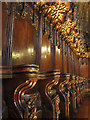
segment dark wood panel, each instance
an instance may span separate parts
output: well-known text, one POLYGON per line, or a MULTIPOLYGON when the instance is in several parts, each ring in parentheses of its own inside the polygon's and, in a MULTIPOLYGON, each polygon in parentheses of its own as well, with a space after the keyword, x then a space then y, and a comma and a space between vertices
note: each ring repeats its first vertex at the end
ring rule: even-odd
POLYGON ((75 54, 75 75, 77 75, 77 58, 75 54))
POLYGON ((60 48, 60 70, 62 73, 62 52, 61 54, 62 50, 60 48))
POLYGON ((90 116, 90 107, 89 109, 90 101, 90 96, 86 96, 83 100, 81 105, 77 110, 77 112, 72 115, 71 118, 72 120, 76 120, 74 119, 79 120, 80 119, 89 120, 90 116))
POLYGON ((78 62, 78 57, 76 57, 76 66, 77 64, 76 71, 77 71, 76 75, 80 74, 79 73, 78 62))
POLYGON ((71 51, 69 47, 69 72, 71 75, 71 51))
POLYGON ((53 56, 54 52, 53 50, 54 50, 53 46, 51 46, 51 42, 48 38, 48 35, 46 34, 45 33, 42 37, 42 41, 41 52, 41 71, 45 72, 48 71, 55 69, 53 68, 54 64, 53 65, 54 59, 55 58, 52 58, 56 56, 53 56))
POLYGON ((60 71, 61 67, 61 59, 60 61, 61 57, 60 58, 61 55, 61 51, 56 45, 56 69, 59 69, 60 71))
POLYGON ((60 64, 61 60, 60 62, 61 49, 60 51, 61 45, 61 39, 57 32, 56 31, 55 29, 54 32, 53 37, 54 35, 53 40, 54 38, 53 42, 54 40, 55 52, 55 63, 56 69, 60 70, 60 69, 61 65, 60 67, 61 62, 60 64))
POLYGON ((67 43, 67 73, 69 73, 69 47, 67 43))
POLYGON ((61 51, 60 60, 61 64, 60 67, 62 74, 64 71, 64 63, 63 59, 64 61, 63 52, 63 40, 61 40, 61 51))
POLYGON ((90 78, 90 66, 89 68, 90 64, 90 58, 87 59, 88 63, 87 65, 88 65, 87 71, 88 69, 88 78, 90 78))
POLYGON ((6 32, 6 25, 7 15, 5 11, 5 6, 6 5, 2 4, 2 49, 6 48, 5 47, 5 41, 6 37, 5 32, 6 34, 5 30, 6 32))
POLYGON ((11 65, 11 60, 12 46, 12 41, 13 27, 13 3, 9 3, 9 8, 10 6, 9 12, 6 12, 6 6, 4 2, 2 5, 2 65, 4 66, 8 65, 6 66, 11 65))
POLYGON ((72 51, 72 75, 74 75, 74 56, 72 51))
POLYGON ((88 77, 89 72, 88 69, 89 66, 88 65, 86 58, 82 59, 81 60, 80 71, 80 75, 84 77, 88 77))
POLYGON ((64 51, 63 49, 64 55, 64 73, 67 73, 67 51, 66 46, 64 41, 64 49, 63 47, 64 51))
POLYGON ((0 66, 2 63, 2 3, 0 1, 0 66))
POLYGON ((14 28, 13 39, 12 54, 12 65, 23 64, 35 64, 36 60, 36 50, 35 39, 36 41, 35 36, 35 31, 31 24, 26 20, 24 18, 24 20, 19 18, 17 19, 15 19, 14 24, 14 28))

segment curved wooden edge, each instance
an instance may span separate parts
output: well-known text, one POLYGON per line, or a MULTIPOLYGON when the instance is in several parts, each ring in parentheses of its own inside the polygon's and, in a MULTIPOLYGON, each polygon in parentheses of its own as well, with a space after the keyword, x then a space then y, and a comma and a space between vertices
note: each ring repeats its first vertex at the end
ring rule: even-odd
POLYGON ((22 64, 22 65, 8 66, 0 66, 0 78, 3 79, 13 78, 15 75, 22 74, 27 74, 27 76, 30 76, 32 73, 34 77, 38 72, 39 70, 39 66, 34 64, 22 64))
POLYGON ((22 73, 29 75, 33 73, 33 75, 36 75, 37 73, 38 79, 43 79, 48 78, 53 76, 56 77, 60 75, 61 76, 66 77, 64 78, 69 77, 71 76, 72 80, 73 78, 77 79, 78 77, 79 81, 80 81, 84 79, 87 79, 85 78, 80 76, 70 75, 70 73, 66 73, 65 75, 65 73, 61 73, 60 70, 56 69, 52 71, 43 72, 39 72, 39 66, 35 64, 21 64, 21 65, 7 66, 0 66, 0 78, 12 78, 13 76, 14 74, 14 76, 20 74, 24 74, 22 73))
POLYGON ((3 79, 12 78, 12 70, 11 66, 0 66, 0 78, 3 79))
POLYGON ((39 72, 38 75, 38 79, 41 80, 46 79, 52 77, 56 78, 54 77, 60 77, 60 71, 58 70, 52 70, 54 71, 42 72, 44 73, 39 72))
POLYGON ((37 118, 37 115, 36 115, 38 111, 38 106, 41 107, 41 101, 39 97, 40 97, 40 93, 38 91, 34 92, 29 91, 35 88, 33 87, 35 87, 37 82, 37 78, 32 78, 28 80, 20 85, 15 89, 14 96, 14 103, 20 114, 22 119, 29 119, 34 118, 32 119, 37 118))

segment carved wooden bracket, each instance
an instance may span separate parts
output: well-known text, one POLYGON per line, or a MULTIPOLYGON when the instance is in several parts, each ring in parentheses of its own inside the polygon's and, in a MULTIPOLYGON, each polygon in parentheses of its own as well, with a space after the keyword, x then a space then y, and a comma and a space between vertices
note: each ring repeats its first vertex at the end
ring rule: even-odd
POLYGON ((72 98, 73 109, 75 112, 76 108, 76 101, 77 95, 76 97, 77 92, 76 83, 75 76, 72 76, 71 84, 71 88, 70 93, 71 91, 71 98, 72 96, 71 100, 72 98))
POLYGON ((70 100, 69 96, 70 98, 70 93, 68 89, 67 90, 68 82, 66 79, 65 81, 61 82, 59 86, 59 91, 62 95, 64 97, 65 103, 65 117, 68 118, 69 118, 69 110, 70 100))
POLYGON ((37 78, 34 78, 30 79, 25 81, 27 82, 23 83, 17 87, 14 93, 14 103, 18 110, 20 114, 22 119, 27 119, 25 118, 29 119, 32 119, 37 118, 37 114, 38 110, 41 106, 41 101, 39 92, 36 90, 35 91, 35 86, 37 82, 37 78))
POLYGON ((57 93, 57 92, 53 87, 57 85, 59 81, 59 78, 55 78, 55 79, 48 83, 45 88, 45 93, 48 99, 51 101, 53 109, 53 119, 57 119, 58 120, 59 118, 60 111, 59 106, 60 101, 59 96, 57 93))
POLYGON ((79 88, 79 76, 77 76, 76 81, 76 85, 77 93, 76 91, 77 102, 77 106, 81 105, 80 104, 80 100, 79 95, 80 95, 79 88))
POLYGON ((20 114, 22 119, 31 119, 29 120, 37 118, 38 112, 41 108, 41 98, 40 94, 37 89, 36 86, 37 80, 38 82, 38 78, 37 74, 39 69, 39 66, 35 65, 20 65, 22 66, 18 66, 14 67, 14 70, 13 70, 16 76, 16 72, 17 73, 21 74, 19 73, 24 72, 28 77, 28 79, 24 82, 18 86, 17 87, 15 90, 14 95, 14 103, 20 114), (26 73, 29 72, 28 74, 26 73))
POLYGON ((84 96, 86 92, 86 84, 87 82, 84 77, 79 77, 79 91, 80 95, 79 93, 80 101, 82 101, 82 99, 84 96))

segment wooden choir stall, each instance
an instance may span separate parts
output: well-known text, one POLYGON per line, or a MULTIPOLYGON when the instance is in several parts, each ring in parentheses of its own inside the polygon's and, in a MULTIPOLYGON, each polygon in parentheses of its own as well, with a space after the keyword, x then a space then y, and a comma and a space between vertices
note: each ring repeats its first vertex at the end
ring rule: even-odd
POLYGON ((2 6, 2 66, 0 66, 0 74, 2 71, 2 77, 0 77, 2 80, 2 120, 8 120, 12 119, 23 120, 43 119, 58 120, 72 120, 73 115, 76 113, 78 108, 82 106, 82 102, 87 93, 89 76, 88 75, 88 60, 89 62, 88 52, 84 43, 85 41, 81 34, 83 34, 80 30, 78 4, 74 2, 14 2, 10 2, 4 3, 3 1, 2 6))

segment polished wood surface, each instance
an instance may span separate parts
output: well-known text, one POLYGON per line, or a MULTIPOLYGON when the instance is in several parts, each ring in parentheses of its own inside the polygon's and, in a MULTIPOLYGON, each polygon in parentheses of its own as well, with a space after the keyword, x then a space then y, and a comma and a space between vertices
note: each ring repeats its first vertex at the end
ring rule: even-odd
POLYGON ((13 32, 14 30, 13 39, 12 54, 12 65, 27 64, 35 64, 36 60, 36 46, 35 42, 36 40, 35 35, 35 31, 33 27, 31 25, 27 20, 22 20, 19 18, 17 19, 15 19, 14 24, 14 28, 13 32))
POLYGON ((2 3, 0 1, 0 66, 2 63, 2 40, 1 42, 2 38, 2 3))
MULTIPOLYGON (((5 8, 5 4, 3 4, 3 20, 2 39, 3 37, 2 46, 2 55, 3 65, 8 65, 27 64, 38 64, 40 67, 41 71, 47 71, 57 69, 64 73, 70 72, 68 73, 73 74, 79 75, 79 73, 81 71, 83 66, 87 72, 88 63, 87 65, 82 65, 79 72, 78 68, 79 70, 79 68, 74 66, 78 66, 80 67, 80 62, 78 62, 78 58, 76 58, 74 54, 73 56, 70 48, 68 48, 68 52, 67 54, 66 46, 68 46, 67 44, 63 42, 62 38, 60 38, 60 48, 59 50, 57 45, 55 48, 55 42, 53 43, 48 39, 48 35, 46 34, 43 35, 42 32, 42 23, 43 19, 40 15, 39 17, 39 21, 38 26, 40 26, 38 29, 38 34, 37 36, 36 31, 29 21, 30 20, 24 19, 20 19, 22 18, 17 17, 17 19, 14 18, 14 24, 11 22, 7 22, 12 19, 11 18, 13 19, 13 16, 8 16, 6 13, 5 8), (9 25, 13 26, 13 34, 11 27, 10 30, 12 32, 7 32, 9 28, 9 27, 7 28, 6 26, 11 26, 9 25), (11 40, 7 42, 6 43, 6 39, 11 40), (9 36, 9 37, 5 34, 7 33, 9 36), (11 38, 10 36, 11 34, 11 38), (12 38, 13 36, 13 40, 12 38), (10 50, 9 48, 10 46, 10 50), (9 38, 6 38, 7 37, 9 38), (48 66, 50 67, 47 67, 48 66)), ((55 41, 55 35, 53 38, 53 41, 55 41)), ((53 34, 55 34, 55 31, 53 31, 53 34)), ((82 72, 81 72, 81 75, 83 75, 82 72)))
POLYGON ((11 13, 6 14, 5 7, 6 9, 5 3, 3 3, 2 6, 2 65, 4 66, 8 65, 6 66, 11 65, 11 61, 12 51, 12 41, 13 37, 12 39, 13 31, 13 24, 14 20, 13 15, 13 6, 11 2, 10 4, 11 8, 9 12, 11 13))
POLYGON ((73 52, 71 52, 72 56, 72 75, 74 75, 74 61, 73 52))
MULTIPOLYGON (((14 94, 15 90, 18 86, 22 84, 31 78, 34 79, 32 78, 37 78, 37 73, 39 69, 39 66, 35 65, 21 65, 17 66, 13 66, 12 69, 13 73, 12 74, 12 78, 8 78, 7 76, 7 78, 3 77, 2 85, 3 91, 3 102, 5 102, 5 108, 7 108, 8 112, 7 111, 8 115, 8 119, 13 118, 20 119, 21 117, 18 110, 16 108, 14 102, 14 94)), ((6 74, 3 75, 6 76, 6 74)), ((4 113, 3 113, 4 115, 6 114, 4 113)))
POLYGON ((60 59, 61 55, 61 49, 59 49, 56 45, 56 69, 59 69, 61 72, 61 57, 60 59))
POLYGON ((67 73, 67 63, 68 65, 67 60, 67 50, 65 42, 64 41, 64 46, 63 50, 64 54, 64 73, 67 73))
POLYGON ((71 67, 71 49, 69 47, 68 51, 69 59, 69 73, 72 74, 71 67))
POLYGON ((7 78, 5 79, 12 78, 12 66, 0 66, 0 79, 4 79, 7 78))
POLYGON ((90 103, 90 96, 85 96, 85 97, 82 102, 81 106, 77 109, 76 113, 72 115, 74 116, 71 117, 72 120, 78 119, 76 120, 81 119, 89 120, 90 118, 90 107, 89 109, 90 103))
POLYGON ((72 110, 74 113, 75 109, 77 109, 84 97, 86 88, 87 78, 83 78, 88 76, 88 60, 77 57, 70 47, 68 43, 64 41, 63 36, 58 38, 60 43, 59 45, 56 45, 56 38, 55 36, 56 32, 54 28, 52 28, 52 40, 49 39, 49 35, 45 31, 43 34, 43 23, 44 17, 40 14, 38 15, 39 19, 37 24, 38 26, 37 31, 31 22, 27 19, 22 19, 19 15, 16 19, 13 13, 13 10, 11 8, 11 14, 8 15, 6 11, 4 11, 5 9, 5 5, 3 4, 3 32, 2 37, 3 35, 2 48, 2 54, 3 66, 0 67, 0 78, 3 77, 3 100, 5 105, 8 110, 8 115, 6 115, 10 118, 30 118, 29 114, 32 113, 32 116, 36 117, 44 118, 59 119, 68 118, 68 120, 71 114, 72 116, 72 110), (28 91, 29 97, 28 99, 28 94, 24 100, 24 91, 28 91), (37 102, 37 104, 35 102, 30 95, 34 96, 37 102), (33 105, 35 105, 34 107, 34 111, 29 111, 33 105), (36 115, 36 111, 40 110, 40 114, 36 115), (39 109, 37 110, 37 105, 39 102, 40 104, 39 109), (33 104, 32 105, 29 101, 29 99, 35 103, 33 104), (18 109, 17 105, 18 105, 20 109, 18 112, 18 109), (40 95, 40 100, 37 96, 40 95), (32 80, 36 77, 35 81, 32 80), (35 95, 36 93, 37 91, 38 95, 35 95), (21 116, 19 113, 21 110, 21 116), (79 76, 84 76, 82 77, 79 76))
POLYGON ((63 60, 62 57, 63 59, 63 55, 62 52, 63 54, 62 42, 61 37, 60 39, 60 45, 61 45, 60 49, 61 47, 60 52, 60 71, 63 72, 63 60))
POLYGON ((89 65, 88 61, 90 61, 84 58, 83 60, 81 57, 79 63, 80 61, 80 74, 81 76, 88 77, 89 73, 88 67, 89 69, 89 65), (88 72, 87 73, 87 71, 88 71, 88 72))
MULTIPOLYGON (((60 71, 56 70, 48 72, 39 73, 39 78, 38 82, 37 86, 38 84, 38 89, 41 95, 42 102, 43 108, 44 109, 50 114, 50 111, 52 115, 50 119, 56 119, 56 117, 58 113, 57 108, 59 104, 57 105, 56 103, 57 103, 57 99, 59 98, 56 99, 57 94, 55 88, 54 88, 58 83, 59 78, 58 80, 59 76, 60 78, 60 71), (42 85, 42 89, 41 87, 42 85), (56 102, 55 104, 55 100, 56 102)), ((44 116, 44 118, 47 118, 47 116, 44 116)))
POLYGON ((51 42, 48 38, 48 36, 49 35, 45 34, 42 36, 42 40, 41 53, 41 71, 43 72, 50 71, 55 69, 54 66, 54 57, 56 56, 53 55, 54 53, 53 49, 54 50, 53 46, 51 46, 51 42))

